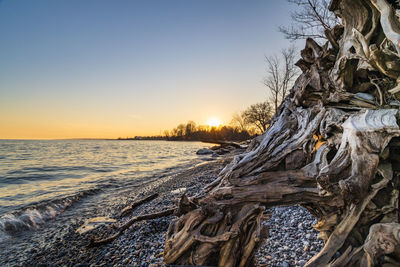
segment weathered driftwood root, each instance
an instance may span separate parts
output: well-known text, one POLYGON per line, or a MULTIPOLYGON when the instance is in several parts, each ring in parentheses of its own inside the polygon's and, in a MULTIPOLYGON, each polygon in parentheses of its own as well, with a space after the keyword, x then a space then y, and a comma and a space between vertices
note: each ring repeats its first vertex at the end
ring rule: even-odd
POLYGON ((318 220, 318 224, 313 227, 321 232, 319 236, 325 243, 325 247, 308 262, 306 266, 371 266, 400 260, 400 251, 397 247, 399 238, 398 234, 400 174, 398 104, 388 92, 397 84, 400 73, 400 58, 398 54, 398 45, 397 19, 394 15, 394 4, 385 0, 333 0, 330 7, 343 21, 342 30, 329 35, 333 48, 319 45, 309 38, 297 64, 303 71, 259 143, 251 146, 252 150, 236 157, 204 191, 192 198, 184 199, 187 209, 181 212, 179 217, 171 222, 167 235, 164 258, 166 263, 200 265, 237 266, 251 266, 254 251, 265 236, 261 225, 264 209, 275 205, 303 204, 318 220), (337 251, 342 255, 337 259, 337 251))
MULTIPOLYGON (((374 266, 377 262, 377 258, 382 255, 393 254, 397 248, 398 249, 400 245, 400 223, 380 223, 378 224, 374 224, 370 229, 370 231, 363 248, 364 253, 361 262, 366 266, 374 266)), ((396 261, 399 266, 400 264, 400 258, 397 258, 396 261)))
POLYGON ((109 243, 113 241, 123 234, 124 231, 126 230, 136 222, 146 220, 154 219, 168 216, 173 214, 176 210, 176 208, 169 208, 169 209, 156 213, 141 215, 131 218, 131 219, 121 226, 119 227, 119 231, 115 234, 107 238, 106 238, 99 240, 91 239, 89 244, 88 247, 92 247, 102 245, 109 243))
POLYGON ((400 223, 378 223, 371 226, 370 230, 365 242, 362 246, 353 249, 350 245, 340 257, 328 265, 330 267, 353 266, 357 265, 361 266, 370 267, 378 265, 381 266, 378 260, 380 256, 391 254, 395 258, 383 257, 383 261, 386 262, 386 266, 400 266, 400 260, 399 253, 395 251, 398 250, 400 245, 400 223))
MULTIPOLYGON (((193 203, 189 201, 189 200, 185 194, 178 199, 176 199, 177 207, 172 207, 160 212, 148 214, 140 215, 132 218, 128 221, 119 227, 113 227, 119 229, 117 233, 107 238, 96 240, 93 236, 88 246, 88 247, 92 247, 101 245, 109 243, 113 241, 123 234, 124 231, 126 230, 136 222, 146 220, 154 219, 169 216, 173 214, 178 216, 184 214, 193 209, 193 203)), ((149 196, 134 203, 130 206, 128 208, 135 205, 136 207, 150 201, 158 196, 158 194, 154 194, 149 196)))
MULTIPOLYGON (((384 180, 372 186, 372 191, 361 189, 372 179, 367 177, 374 176, 378 169, 375 163, 391 137, 400 134, 394 116, 396 112, 392 110, 369 111, 349 117, 343 124, 344 130, 338 151, 329 164, 327 157, 329 147, 323 143, 316 152, 315 159, 301 169, 281 171, 260 171, 261 166, 257 166, 251 174, 237 178, 233 174, 233 168, 225 174, 224 179, 204 198, 189 200, 198 204, 195 209, 171 223, 167 236, 165 259, 167 263, 191 264, 196 265, 244 266, 251 261, 251 254, 248 249, 254 249, 262 239, 259 234, 261 230, 256 224, 260 221, 264 207, 298 203, 308 205, 314 204, 312 211, 319 217, 320 222, 316 227, 328 238, 325 249, 310 262, 308 266, 321 266, 328 263, 339 248, 343 245, 365 208, 376 194, 390 180, 384 180), (338 179, 337 175, 348 169, 342 182, 350 184, 341 188, 339 182, 327 187, 333 178, 338 179), (362 141, 373 133, 376 143, 367 145, 362 141), (372 157, 354 157, 353 153, 363 153, 367 149, 372 157), (390 114, 388 119, 380 120, 382 112, 390 114), (359 201, 346 207, 345 201, 359 201), (354 196, 355 187, 359 194, 354 196), (342 193, 336 197, 334 192, 342 193), (349 164, 354 166, 349 169, 349 164)), ((302 133, 313 136, 314 133, 300 127, 302 133)), ((296 152, 298 161, 304 161, 300 153, 296 152)), ((285 165, 294 166, 291 162, 285 160, 285 165)), ((317 115, 314 120, 322 122, 317 115)), ((308 123, 309 127, 315 127, 313 123, 308 123)), ((274 149, 281 149, 283 143, 274 149)), ((271 150, 268 154, 278 154, 271 150)), ((298 134, 297 141, 302 139, 298 134)), ((272 162, 266 161, 263 166, 272 162)), ((260 150, 259 158, 264 150, 260 150)), ((317 114, 326 114, 324 111, 317 114)), ((247 164, 254 163, 250 160, 247 164)), ((287 151, 281 151, 282 155, 287 151)))
MULTIPOLYGON (((373 187, 372 191, 357 204, 352 206, 342 215, 343 219, 334 229, 334 230, 330 235, 323 249, 308 262, 306 266, 322 266, 327 264, 340 247, 342 247, 347 237, 358 221, 361 214, 372 199, 377 193, 380 189, 384 188, 389 181, 387 178, 384 178, 379 182, 371 187, 373 187)), ((341 264, 344 264, 343 258, 341 264)))
POLYGON ((148 196, 137 201, 136 201, 130 205, 124 208, 121 212, 120 217, 123 217, 127 215, 137 207, 156 198, 158 197, 158 193, 154 193, 154 194, 148 196))

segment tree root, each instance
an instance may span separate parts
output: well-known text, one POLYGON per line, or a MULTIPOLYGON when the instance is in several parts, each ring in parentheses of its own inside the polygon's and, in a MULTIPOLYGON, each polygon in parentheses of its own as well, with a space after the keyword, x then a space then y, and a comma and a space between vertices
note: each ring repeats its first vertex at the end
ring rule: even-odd
POLYGON ((99 240, 95 240, 94 238, 91 239, 89 244, 88 247, 93 247, 106 244, 111 242, 123 234, 123 232, 136 222, 146 220, 154 219, 168 216, 173 214, 176 210, 176 208, 170 208, 168 209, 160 212, 136 216, 132 218, 124 224, 123 225, 119 227, 119 232, 107 238, 99 240))
POLYGON ((400 29, 393 38, 386 36, 389 31, 377 19, 393 11, 394 5, 384 0, 332 0, 330 7, 342 20, 344 31, 337 43, 339 51, 329 48, 328 44, 321 46, 311 39, 307 39, 305 48, 301 53, 301 59, 296 63, 303 71, 272 120, 271 124, 256 146, 235 158, 204 191, 188 199, 181 199, 190 204, 171 223, 167 233, 164 254, 164 264, 228 266, 252 266, 254 253, 262 239, 262 213, 268 207, 298 203, 308 209, 319 221, 313 228, 321 232, 319 236, 325 243, 325 247, 306 264, 310 267, 319 266, 333 267, 358 266, 373 266, 381 263, 400 262, 400 224, 396 223, 399 216, 400 164, 399 149, 391 146, 392 139, 400 136, 398 109, 389 108, 385 100, 388 86, 381 86, 374 78, 395 83, 400 74, 400 40, 400 29), (361 92, 373 94, 378 98, 377 104, 364 101, 354 101, 353 96, 361 92), (396 49, 377 47, 385 37, 392 42, 396 49), (389 4, 391 9, 381 8, 389 4))

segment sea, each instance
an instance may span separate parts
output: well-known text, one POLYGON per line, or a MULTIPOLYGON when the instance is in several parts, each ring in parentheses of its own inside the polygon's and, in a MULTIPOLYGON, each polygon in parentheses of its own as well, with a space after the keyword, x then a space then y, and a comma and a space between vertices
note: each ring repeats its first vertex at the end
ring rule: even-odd
POLYGON ((196 151, 201 148, 207 147, 207 143, 195 142, 151 141, 143 140, 0 140, 0 261, 14 252, 19 252, 19 248, 28 246, 39 235, 51 234, 51 229, 60 227, 71 218, 82 218, 92 213, 94 209, 105 208, 110 201, 117 201, 119 194, 123 191, 133 195, 140 188, 158 181, 163 178, 172 176, 183 170, 212 159, 210 156, 202 156, 196 155, 196 151))

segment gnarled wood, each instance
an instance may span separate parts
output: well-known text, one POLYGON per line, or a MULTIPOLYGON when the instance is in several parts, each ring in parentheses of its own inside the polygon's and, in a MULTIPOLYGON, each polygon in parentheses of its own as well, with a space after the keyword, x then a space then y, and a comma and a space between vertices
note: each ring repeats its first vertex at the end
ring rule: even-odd
POLYGON ((303 204, 318 220, 317 229, 325 243, 324 248, 308 262, 306 266, 374 266, 379 258, 382 263, 400 259, 393 247, 398 245, 398 234, 400 171, 399 142, 400 130, 397 124, 399 103, 396 98, 400 70, 398 18, 394 14, 395 7, 386 0, 333 0, 329 8, 342 19, 343 26, 335 29, 328 35, 332 48, 327 44, 321 46, 309 38, 297 64, 304 71, 275 115, 268 130, 251 145, 251 149, 235 158, 204 191, 189 199, 180 199, 191 209, 186 209, 170 225, 167 236, 164 259, 166 263, 201 265, 236 266, 247 266, 251 264, 254 251, 265 236, 261 225, 264 209, 275 205, 303 204), (342 254, 338 259, 333 258, 338 250, 342 254))

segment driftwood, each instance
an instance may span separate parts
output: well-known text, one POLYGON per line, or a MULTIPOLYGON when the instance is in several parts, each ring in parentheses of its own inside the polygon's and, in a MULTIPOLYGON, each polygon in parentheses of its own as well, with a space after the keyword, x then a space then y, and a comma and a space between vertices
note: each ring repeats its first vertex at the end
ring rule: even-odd
POLYGON ((209 139, 211 140, 201 140, 201 142, 215 144, 220 145, 222 147, 233 146, 231 147, 238 148, 243 148, 241 144, 236 142, 231 141, 217 140, 213 140, 209 139))
MULTIPOLYGON (((109 237, 102 239, 96 240, 94 236, 93 236, 88 245, 88 247, 92 247, 101 245, 109 243, 113 241, 123 234, 124 231, 126 230, 136 222, 140 221, 153 219, 168 216, 174 213, 178 209, 174 208, 169 208, 163 211, 156 213, 147 214, 133 217, 128 221, 120 226, 119 227, 114 225, 110 228, 116 228, 120 231, 109 237)), ((153 194, 139 200, 124 208, 121 212, 120 217, 126 216, 130 212, 134 209, 158 197, 158 192, 153 194)), ((98 217, 89 220, 76 231, 83 233, 91 229, 86 230, 85 228, 87 224, 98 218, 102 219, 101 222, 106 221, 104 217, 98 217)), ((113 219, 108 218, 107 217, 108 221, 117 222, 113 219)))
POLYGON ((88 247, 92 247, 102 245, 109 243, 113 241, 123 234, 124 231, 126 230, 136 222, 164 217, 171 215, 176 211, 176 208, 169 208, 165 210, 160 212, 142 215, 131 218, 131 219, 119 227, 119 231, 115 234, 109 237, 102 239, 99 240, 91 239, 89 244, 88 247))
MULTIPOLYGON (((88 247, 93 247, 103 245, 112 242, 123 234, 125 230, 129 229, 133 224, 140 221, 149 220, 153 219, 160 218, 172 215, 180 216, 180 215, 184 214, 193 209, 193 204, 189 200, 184 193, 179 199, 176 199, 177 207, 170 207, 165 210, 160 212, 152 213, 136 216, 132 218, 120 226, 119 227, 115 226, 111 228, 116 228, 120 231, 109 237, 101 239, 96 240, 94 235, 87 246, 88 247)), ((123 209, 124 210, 128 208, 129 210, 133 206, 137 207, 149 201, 150 201, 158 196, 157 192, 156 194, 151 195, 142 199, 123 209)))
POLYGON ((155 193, 151 195, 137 201, 136 201, 130 205, 124 208, 121 212, 120 217, 124 217, 125 216, 135 209, 137 207, 158 197, 158 193, 155 193))
POLYGON ((315 227, 320 233, 319 237, 325 242, 324 248, 309 261, 306 266, 369 266, 400 263, 399 189, 400 185, 400 129, 398 125, 398 109, 400 105, 396 95, 399 91, 400 61, 399 52, 400 24, 395 12, 398 7, 393 1, 379 0, 333 0, 329 8, 342 19, 343 26, 335 28, 329 35, 331 47, 327 44, 321 46, 311 39, 307 40, 297 65, 303 72, 273 118, 272 123, 256 145, 251 145, 251 150, 238 156, 219 174, 217 179, 195 197, 181 199, 186 209, 178 213, 179 217, 171 222, 167 234, 164 256, 165 263, 170 264, 225 266, 248 266, 252 264, 256 249, 266 236, 261 221, 266 219, 263 214, 267 208, 278 205, 302 204, 319 220, 315 227))

